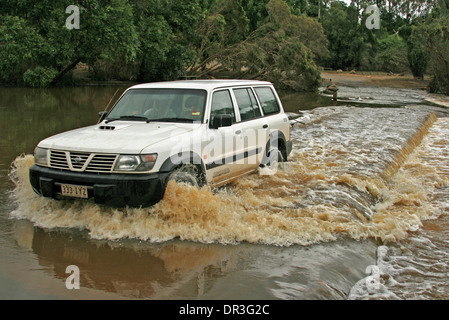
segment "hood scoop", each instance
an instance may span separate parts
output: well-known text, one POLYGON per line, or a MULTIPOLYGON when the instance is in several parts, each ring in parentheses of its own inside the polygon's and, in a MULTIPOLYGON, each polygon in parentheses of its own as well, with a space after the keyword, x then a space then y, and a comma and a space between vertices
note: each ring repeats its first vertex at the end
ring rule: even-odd
POLYGON ((122 125, 118 124, 120 125, 113 125, 115 126, 109 125, 101 125, 96 128, 96 130, 105 131, 115 131, 129 127, 129 125, 122 125))
POLYGON ((98 128, 101 130, 115 130, 115 126, 107 126, 103 125, 98 128))

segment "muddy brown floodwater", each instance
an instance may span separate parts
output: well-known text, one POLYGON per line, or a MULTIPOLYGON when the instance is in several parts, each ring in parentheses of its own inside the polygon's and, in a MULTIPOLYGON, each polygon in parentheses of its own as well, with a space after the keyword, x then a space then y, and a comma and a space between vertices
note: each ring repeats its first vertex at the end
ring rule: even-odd
POLYGON ((57 88, 41 90, 14 88, 0 88, 0 124, 3 129, 0 142, 0 298, 5 299, 261 299, 447 299, 449 283, 447 273, 449 255, 448 234, 449 178, 448 155, 449 118, 445 107, 429 103, 423 90, 350 85, 340 86, 338 103, 325 95, 282 93, 283 102, 292 119, 293 152, 288 162, 272 176, 253 174, 219 190, 195 189, 170 183, 164 200, 153 207, 144 209, 115 209, 79 201, 57 201, 39 197, 33 193, 28 182, 28 169, 33 163, 32 151, 37 142, 51 134, 94 123, 117 88, 110 87, 57 88), (69 265, 79 268, 80 288, 69 290, 65 282, 70 277, 69 265))

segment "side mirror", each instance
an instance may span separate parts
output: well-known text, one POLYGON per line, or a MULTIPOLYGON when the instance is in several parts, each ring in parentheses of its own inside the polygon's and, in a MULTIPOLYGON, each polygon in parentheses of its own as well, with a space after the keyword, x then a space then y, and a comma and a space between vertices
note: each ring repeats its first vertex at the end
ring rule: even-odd
POLYGON ((210 128, 215 129, 217 129, 221 127, 227 127, 232 126, 232 116, 228 114, 220 114, 214 116, 210 125, 210 128))
POLYGON ((102 111, 100 112, 99 113, 99 122, 101 122, 107 117, 108 113, 107 111, 102 111))

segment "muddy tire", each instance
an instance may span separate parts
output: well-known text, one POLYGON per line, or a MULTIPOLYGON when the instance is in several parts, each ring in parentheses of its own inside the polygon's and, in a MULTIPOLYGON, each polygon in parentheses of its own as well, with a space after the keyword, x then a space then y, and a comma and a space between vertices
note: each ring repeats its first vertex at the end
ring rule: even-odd
POLYGON ((269 150, 265 156, 263 161, 261 164, 261 168, 266 167, 272 170, 276 170, 280 167, 280 163, 284 162, 284 158, 282 153, 278 148, 274 148, 270 150, 269 150))
POLYGON ((173 181, 180 184, 186 184, 199 188, 200 186, 200 181, 198 171, 196 167, 194 166, 183 166, 174 170, 169 176, 167 182, 169 181, 173 181))

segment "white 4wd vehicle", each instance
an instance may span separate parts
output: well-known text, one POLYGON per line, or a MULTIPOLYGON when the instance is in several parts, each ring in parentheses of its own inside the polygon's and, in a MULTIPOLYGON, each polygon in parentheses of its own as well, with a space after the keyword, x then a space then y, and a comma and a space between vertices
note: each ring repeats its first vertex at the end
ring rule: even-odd
POLYGON ((255 171, 261 166, 286 161, 292 147, 290 139, 289 120, 283 109, 281 102, 272 84, 268 82, 239 80, 197 80, 154 83, 137 85, 127 89, 111 110, 100 114, 100 124, 61 133, 41 141, 35 149, 35 164, 30 169, 30 182, 35 192, 46 197, 91 199, 97 203, 118 206, 144 207, 154 204, 163 197, 168 181, 185 182, 198 186, 207 185, 218 187, 226 184, 237 178, 255 171))

